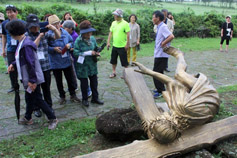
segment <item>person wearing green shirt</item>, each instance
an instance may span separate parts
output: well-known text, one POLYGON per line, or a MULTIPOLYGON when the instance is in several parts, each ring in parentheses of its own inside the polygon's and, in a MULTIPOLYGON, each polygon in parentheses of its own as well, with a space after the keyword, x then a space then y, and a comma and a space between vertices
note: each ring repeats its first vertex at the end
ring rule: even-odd
POLYGON ((123 11, 120 9, 116 9, 113 13, 115 21, 111 24, 110 30, 107 43, 107 48, 109 51, 111 37, 113 37, 113 46, 112 50, 110 63, 112 64, 112 73, 110 76, 110 78, 112 78, 116 77, 116 72, 117 60, 118 56, 120 57, 121 65, 126 68, 128 66, 127 55, 127 51, 129 47, 129 36, 130 30, 129 23, 124 20, 123 17, 123 11))

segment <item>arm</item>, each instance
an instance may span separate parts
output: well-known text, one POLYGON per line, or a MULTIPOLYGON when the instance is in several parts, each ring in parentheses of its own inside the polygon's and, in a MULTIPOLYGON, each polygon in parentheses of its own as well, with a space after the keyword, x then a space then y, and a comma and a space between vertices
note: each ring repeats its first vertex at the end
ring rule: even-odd
POLYGON ((40 33, 38 37, 37 37, 34 42, 38 47, 40 43, 40 41, 44 35, 44 33, 40 33))
POLYGON ((161 45, 162 47, 162 48, 166 46, 166 44, 170 42, 174 39, 174 35, 172 34, 170 35, 163 41, 161 45))
POLYGON ((107 41, 107 50, 109 50, 110 46, 110 41, 112 36, 112 32, 109 32, 109 35, 107 41))
POLYGON ((54 39, 58 39, 61 38, 61 31, 57 29, 57 28, 50 24, 46 26, 48 29, 53 31, 54 33, 54 39))
POLYGON ((140 26, 138 24, 138 28, 137 32, 138 30, 137 35, 138 33, 137 45, 141 44, 140 43, 140 26))
POLYGON ((127 42, 125 48, 126 52, 128 50, 130 41, 129 42, 130 38, 130 32, 127 32, 127 42))
POLYGON ((6 35, 2 35, 2 47, 3 57, 6 57, 6 52, 5 51, 7 39, 6 40, 6 35))
POLYGON ((221 29, 221 37, 223 37, 223 29, 221 29))

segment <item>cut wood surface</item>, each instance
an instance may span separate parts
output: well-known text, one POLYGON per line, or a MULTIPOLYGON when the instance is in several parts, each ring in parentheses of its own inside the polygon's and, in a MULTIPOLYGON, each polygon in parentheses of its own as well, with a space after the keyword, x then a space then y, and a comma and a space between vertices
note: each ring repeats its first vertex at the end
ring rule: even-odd
POLYGON ((126 68, 124 71, 124 75, 125 81, 129 88, 131 94, 137 111, 142 121, 148 121, 153 120, 159 115, 163 112, 161 111, 159 111, 158 108, 157 108, 152 94, 148 88, 143 77, 143 75, 137 72, 135 72, 133 68, 126 68), (146 116, 146 118, 143 117, 146 116))
POLYGON ((186 130, 178 140, 168 145, 162 145, 158 143, 153 139, 142 141, 135 141, 128 145, 111 149, 93 152, 93 153, 81 156, 77 156, 76 158, 157 158, 169 155, 180 155, 189 152, 194 151, 218 142, 232 136, 237 136, 237 116, 233 116, 219 121, 206 124, 202 126, 196 127, 192 129, 186 130))

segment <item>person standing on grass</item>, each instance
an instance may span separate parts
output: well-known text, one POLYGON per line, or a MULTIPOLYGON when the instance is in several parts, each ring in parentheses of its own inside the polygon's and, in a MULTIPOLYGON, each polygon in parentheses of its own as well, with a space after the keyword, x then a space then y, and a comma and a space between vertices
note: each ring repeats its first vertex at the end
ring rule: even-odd
MULTIPOLYGON (((128 65, 130 62, 130 49, 132 48, 133 53, 132 58, 132 62, 136 62, 137 52, 136 47, 137 49, 137 47, 140 43, 140 28, 139 24, 136 23, 137 19, 136 15, 135 14, 131 14, 133 15, 130 15, 129 19, 130 23, 129 22, 130 32, 130 38, 129 42, 130 40, 128 51, 127 49, 127 53, 128 65)), ((134 66, 134 64, 130 65, 133 66, 134 66)))
MULTIPOLYGON (((166 68, 169 55, 165 53, 164 54, 163 48, 170 45, 170 42, 173 40, 174 36, 171 32, 167 26, 163 21, 164 21, 164 15, 163 13, 159 11, 155 11, 152 18, 153 24, 157 26, 157 31, 155 43, 154 56, 154 64, 153 71, 158 72, 163 74, 166 68)), ((158 80, 154 78, 153 79, 156 89, 154 92, 154 98, 157 98, 161 96, 162 95, 162 91, 165 91, 165 88, 163 83, 158 80)))
MULTIPOLYGON (((17 17, 18 12, 16 7, 12 5, 6 5, 6 12, 8 19, 6 20, 2 23, 2 47, 3 57, 7 56, 8 62, 8 64, 13 63, 11 62, 15 61, 15 53, 18 43, 19 42, 12 38, 11 37, 8 31, 5 27, 7 23, 18 18, 17 17), (6 47, 7 45, 7 49, 5 49, 6 47)), ((19 86, 17 78, 17 73, 18 72, 14 71, 9 74, 11 82, 11 87, 8 91, 9 94, 15 90, 19 90, 19 86)), ((22 22, 24 22, 23 20, 22 22)), ((15 68, 16 70, 16 67, 15 68)))
POLYGON ((129 38, 130 30, 128 22, 126 22, 123 18, 123 11, 120 9, 116 9, 113 13, 115 21, 113 22, 112 23, 109 34, 107 42, 107 50, 109 50, 111 37, 113 37, 113 46, 112 50, 110 63, 112 64, 112 74, 108 77, 112 78, 116 77, 116 73, 117 61, 118 56, 120 57, 121 65, 126 68, 128 67, 127 52, 127 51, 129 47, 129 38))
POLYGON ((220 49, 221 53, 223 50, 222 46, 224 41, 225 39, 226 41, 226 53, 228 53, 229 42, 232 38, 233 34, 233 25, 231 21, 231 16, 229 15, 227 16, 226 17, 226 22, 223 23, 221 31, 221 36, 220 49))
MULTIPOLYGON (((162 13, 164 14, 164 21, 163 22, 167 25, 169 30, 170 30, 171 33, 173 33, 174 29, 173 21, 167 18, 168 16, 168 10, 166 9, 162 9, 162 13)), ((170 72, 170 70, 168 68, 168 59, 167 61, 167 65, 165 70, 166 72, 170 72)), ((157 33, 157 27, 158 26, 154 25, 154 32, 157 33)))
POLYGON ((56 128, 58 121, 52 109, 42 98, 42 95, 40 90, 40 86, 44 81, 44 77, 38 58, 36 53, 37 47, 35 43, 27 37, 25 35, 26 29, 24 23, 18 20, 12 20, 5 26, 12 38, 19 41, 15 54, 15 58, 16 60, 12 62, 8 68, 9 72, 17 71, 19 79, 23 84, 25 90, 25 94, 26 108, 25 116, 19 120, 19 124, 28 125, 33 124, 32 115, 35 105, 39 106, 49 119, 49 124, 48 128, 52 130, 56 128), (17 67, 17 69, 14 68, 17 67))
MULTIPOLYGON (((45 82, 41 84, 41 86, 43 93, 44 99, 48 105, 52 108, 53 103, 52 102, 50 87, 51 83, 51 76, 50 71, 51 73, 50 64, 48 50, 48 40, 53 39, 51 40, 60 38, 60 32, 52 25, 48 25, 47 28, 55 32, 55 36, 48 36, 50 35, 46 32, 47 33, 40 33, 40 29, 39 20, 36 14, 28 14, 26 22, 27 22, 26 26, 28 31, 25 35, 31 40, 35 42, 38 47, 37 48, 37 54, 39 62, 40 62, 41 68, 43 72, 45 82)), ((41 117, 42 114, 39 107, 35 107, 34 114, 37 117, 41 117)))

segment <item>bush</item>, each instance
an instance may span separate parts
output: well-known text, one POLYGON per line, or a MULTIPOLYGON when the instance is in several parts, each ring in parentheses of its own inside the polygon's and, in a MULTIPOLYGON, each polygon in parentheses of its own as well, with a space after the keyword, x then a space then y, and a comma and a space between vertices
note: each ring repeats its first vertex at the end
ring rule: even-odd
MULTIPOLYGON (((195 15, 192 9, 188 8, 182 12, 174 15, 176 23, 174 31, 174 35, 177 37, 189 37, 193 36, 206 37, 215 37, 220 35, 221 25, 225 20, 225 16, 214 12, 205 13, 202 15, 195 15)), ((105 13, 89 14, 85 12, 75 9, 69 6, 55 4, 51 6, 43 7, 36 7, 25 4, 20 6, 17 6, 19 10, 18 18, 24 20, 25 20, 28 14, 32 13, 37 14, 41 20, 45 14, 56 14, 62 20, 65 12, 70 12, 75 20, 78 24, 85 19, 90 20, 93 26, 97 31, 94 33, 97 35, 108 35, 109 28, 114 19, 112 15, 112 11, 106 11, 105 13)), ((155 10, 147 9, 142 9, 144 10, 139 10, 135 13, 138 19, 137 22, 140 26, 141 30, 141 42, 145 43, 149 42, 153 40, 151 34, 153 33, 152 14, 155 10)), ((129 16, 132 12, 129 10, 124 11, 124 18, 127 22, 129 16)), ((237 14, 232 18, 233 20, 234 28, 237 28, 237 14)), ((0 7, 0 12, 5 13, 5 8, 0 7)), ((237 32, 234 30, 234 36, 237 37, 237 32)), ((79 31, 77 27, 77 31, 79 31)))

